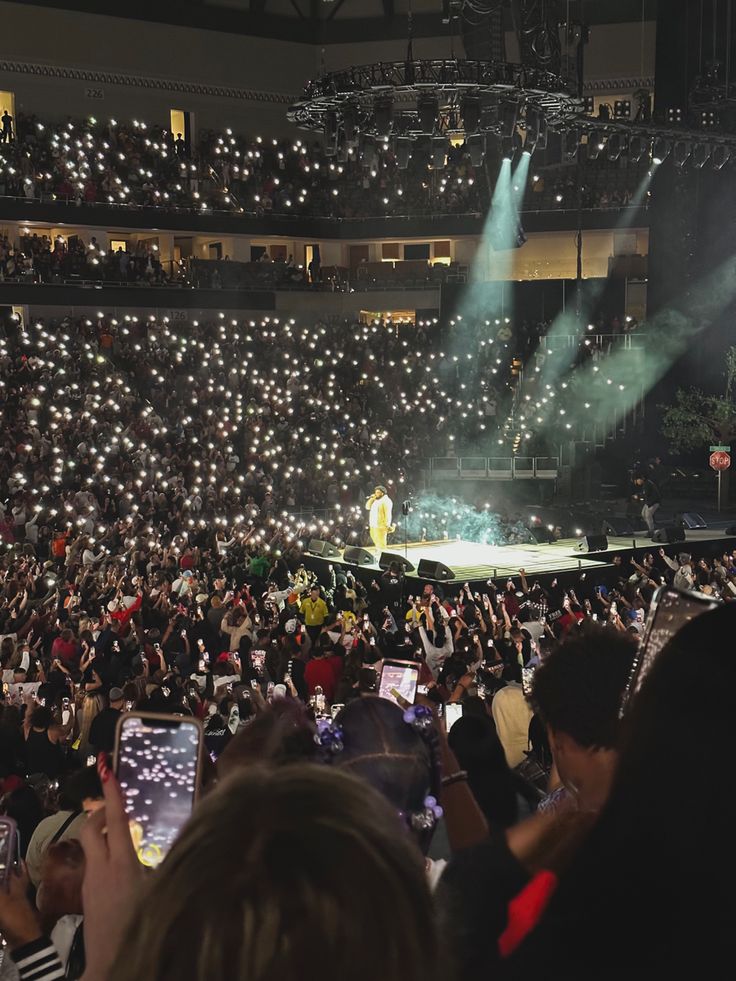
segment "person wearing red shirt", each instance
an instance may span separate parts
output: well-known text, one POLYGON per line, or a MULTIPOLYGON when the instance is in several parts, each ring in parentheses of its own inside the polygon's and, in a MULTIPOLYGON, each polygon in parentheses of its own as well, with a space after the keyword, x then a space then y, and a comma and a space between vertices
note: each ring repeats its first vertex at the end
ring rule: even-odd
POLYGON ((343 662, 341 657, 328 648, 315 647, 312 652, 312 656, 305 668, 304 676, 309 696, 313 696, 317 687, 321 687, 327 702, 332 704, 338 683, 342 675, 343 662))
POLYGON ((58 658, 67 667, 75 666, 77 664, 79 653, 78 647, 72 630, 66 627, 61 633, 53 642, 51 649, 51 655, 52 661, 58 658))

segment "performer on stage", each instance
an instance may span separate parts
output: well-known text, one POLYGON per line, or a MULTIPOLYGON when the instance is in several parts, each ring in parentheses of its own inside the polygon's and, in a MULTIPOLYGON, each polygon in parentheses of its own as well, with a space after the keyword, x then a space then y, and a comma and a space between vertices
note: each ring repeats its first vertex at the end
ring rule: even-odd
POLYGON ((396 529, 392 522, 392 514, 393 504, 384 486, 378 485, 366 503, 366 509, 370 512, 369 519, 369 526, 370 536, 377 554, 386 549, 387 541, 387 535, 396 529))

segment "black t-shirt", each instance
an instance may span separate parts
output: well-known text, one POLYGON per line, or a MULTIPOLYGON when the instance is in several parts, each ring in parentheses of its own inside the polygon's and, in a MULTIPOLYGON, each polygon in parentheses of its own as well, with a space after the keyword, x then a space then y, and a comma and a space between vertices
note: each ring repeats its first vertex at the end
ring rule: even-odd
POLYGON ((380 581, 382 594, 385 605, 393 605, 400 602, 402 593, 402 581, 401 577, 389 572, 382 576, 380 581))
POLYGON ((204 736, 204 740, 206 749, 214 761, 218 758, 232 738, 232 734, 224 721, 222 719, 219 723, 215 723, 211 728, 206 729, 204 736))
POLYGON ((121 714, 120 710, 109 707, 104 709, 94 718, 90 727, 89 742, 97 752, 113 752, 117 722, 121 714))
POLYGON ((455 853, 441 877, 435 896, 439 913, 441 934, 447 941, 455 970, 451 976, 461 978, 490 978, 498 975, 499 962, 498 939, 506 928, 508 903, 529 882, 529 875, 509 849, 504 834, 497 834, 481 845, 455 853))

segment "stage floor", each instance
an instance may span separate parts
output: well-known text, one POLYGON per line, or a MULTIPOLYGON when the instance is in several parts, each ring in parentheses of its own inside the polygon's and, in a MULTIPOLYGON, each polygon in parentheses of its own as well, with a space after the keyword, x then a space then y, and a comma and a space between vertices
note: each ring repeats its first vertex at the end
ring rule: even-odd
MULTIPOLYGON (((406 546, 389 546, 387 551, 399 557, 405 556, 416 568, 422 559, 442 563, 452 569, 456 581, 468 582, 517 576, 522 567, 530 577, 584 571, 612 564, 612 553, 654 551, 663 546, 643 537, 609 537, 606 551, 589 554, 578 550, 579 539, 567 539, 549 544, 537 544, 494 546, 458 540, 410 543, 406 546)), ((686 541, 665 546, 669 555, 674 556, 690 543, 714 543, 722 539, 724 548, 727 542, 734 543, 734 538, 714 529, 686 531, 686 541)), ((377 562, 371 565, 361 565, 361 571, 380 570, 377 562)), ((327 560, 333 563, 354 566, 338 557, 327 560)), ((415 573, 408 573, 409 577, 418 578, 415 573)))

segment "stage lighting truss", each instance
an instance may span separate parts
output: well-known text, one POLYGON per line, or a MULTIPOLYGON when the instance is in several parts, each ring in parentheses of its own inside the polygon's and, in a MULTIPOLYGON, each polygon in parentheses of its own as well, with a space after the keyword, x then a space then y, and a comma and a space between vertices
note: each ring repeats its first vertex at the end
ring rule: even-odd
POLYGON ((517 130, 531 130, 533 137, 531 145, 543 147, 548 129, 560 129, 582 111, 582 102, 574 93, 572 84, 562 77, 546 71, 516 64, 463 60, 423 60, 377 63, 324 74, 307 85, 302 99, 288 108, 287 119, 302 128, 324 134, 328 148, 362 137, 444 137, 450 140, 464 139, 474 134, 512 137, 517 130), (337 123, 337 142, 333 137, 337 123))
POLYGON ((562 160, 570 162, 579 157, 581 144, 590 159, 606 154, 614 161, 626 153, 633 163, 647 158, 659 165, 671 154, 676 166, 722 170, 736 154, 736 135, 714 131, 712 107, 702 106, 704 131, 683 124, 684 114, 678 107, 667 111, 667 122, 631 120, 629 100, 616 100, 612 113, 594 119, 585 114, 592 97, 578 99, 569 80, 544 70, 516 64, 465 60, 411 60, 376 63, 324 74, 307 85, 302 99, 291 106, 286 115, 295 125, 322 134, 326 152, 344 160, 355 148, 366 169, 377 166, 379 148, 392 142, 400 170, 410 162, 443 168, 451 144, 465 142, 475 166, 479 166, 492 146, 513 160, 523 149, 530 153, 546 148, 548 133, 560 134, 562 160))
POLYGON ((648 157, 658 166, 671 156, 675 166, 680 169, 690 166, 700 170, 709 165, 716 171, 722 170, 731 159, 736 160, 736 135, 709 133, 707 139, 700 131, 664 126, 656 123, 642 124, 613 120, 603 126, 598 122, 582 119, 578 119, 563 132, 562 151, 563 159, 574 160, 581 135, 587 142, 587 157, 594 159, 604 154, 614 161, 625 153, 634 164, 648 157))

